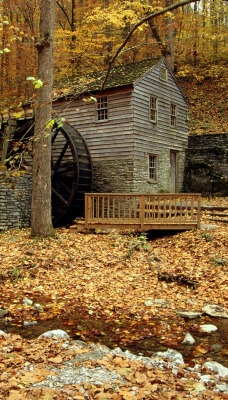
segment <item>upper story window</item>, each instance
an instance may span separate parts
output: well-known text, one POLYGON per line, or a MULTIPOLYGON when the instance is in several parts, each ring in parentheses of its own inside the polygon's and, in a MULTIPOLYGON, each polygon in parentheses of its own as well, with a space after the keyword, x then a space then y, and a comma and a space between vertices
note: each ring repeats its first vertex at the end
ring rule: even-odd
POLYGON ((176 105, 171 103, 170 106, 170 125, 174 127, 176 127, 177 113, 177 107, 176 105))
POLYGON ((108 119, 108 99, 106 95, 105 97, 103 97, 97 98, 97 120, 100 121, 104 121, 108 119))
POLYGON ((157 179, 157 168, 158 170, 157 163, 158 165, 157 160, 158 156, 156 155, 150 154, 148 157, 148 176, 149 180, 153 180, 156 181, 157 179))
POLYGON ((157 121, 157 116, 158 108, 157 106, 158 102, 156 97, 152 96, 150 96, 150 111, 149 109, 150 115, 150 121, 154 123, 158 122, 157 121))
POLYGON ((167 81, 168 77, 167 79, 167 69, 164 67, 160 67, 160 79, 166 81, 167 81))

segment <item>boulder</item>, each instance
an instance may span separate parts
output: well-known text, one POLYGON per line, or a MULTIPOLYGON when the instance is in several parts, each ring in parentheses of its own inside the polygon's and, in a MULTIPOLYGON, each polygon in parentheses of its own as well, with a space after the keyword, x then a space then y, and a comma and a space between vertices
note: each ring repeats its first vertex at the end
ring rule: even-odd
POLYGON ((187 333, 185 336, 184 340, 180 343, 184 344, 191 345, 195 343, 195 339, 193 338, 191 334, 187 333))
POLYGON ((182 354, 177 351, 172 349, 168 349, 168 350, 164 352, 160 352, 154 353, 152 357, 158 357, 163 359, 166 360, 168 359, 169 360, 176 364, 184 364, 184 360, 182 354))
POLYGON ((9 309, 0 309, 0 318, 2 318, 6 315, 7 315, 9 311, 7 310, 9 309))
POLYGON ((23 299, 23 304, 29 306, 31 306, 33 303, 34 302, 30 299, 26 298, 23 299))
POLYGON ((204 367, 211 370, 216 373, 221 377, 228 377, 228 368, 225 367, 219 363, 214 361, 209 361, 205 363, 204 362, 203 367, 204 367))
POLYGON ((69 337, 69 335, 64 331, 60 329, 58 329, 54 330, 48 331, 40 335, 38 338, 46 338, 44 337, 50 338, 57 337, 63 339, 68 339, 69 337))
POLYGON ((191 319, 193 319, 198 317, 202 314, 200 312, 184 311, 176 311, 176 313, 180 316, 184 318, 191 319))
POLYGON ((210 316, 215 317, 228 318, 228 310, 223 307, 222 307, 218 305, 207 305, 201 309, 206 314, 210 316))
POLYGON ((203 324, 205 325, 200 325, 200 330, 201 332, 210 333, 217 331, 218 328, 214 325, 210 324, 203 324))

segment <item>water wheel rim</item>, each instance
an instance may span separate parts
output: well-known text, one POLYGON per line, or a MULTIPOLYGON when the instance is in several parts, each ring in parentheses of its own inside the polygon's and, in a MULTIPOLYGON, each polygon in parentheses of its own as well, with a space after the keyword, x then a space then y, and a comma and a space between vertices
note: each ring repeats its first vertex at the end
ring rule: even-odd
POLYGON ((79 164, 76 146, 69 133, 66 125, 61 127, 57 127, 53 130, 52 139, 52 168, 51 166, 52 174, 52 213, 53 223, 56 227, 68 212, 70 207, 75 200, 77 193, 79 177, 79 164), (56 151, 55 144, 57 139, 60 134, 65 140, 59 153, 56 159, 56 153, 58 153, 58 147, 56 151), (71 159, 68 157, 70 152, 71 159), (67 155, 67 161, 66 158, 66 153, 67 155))

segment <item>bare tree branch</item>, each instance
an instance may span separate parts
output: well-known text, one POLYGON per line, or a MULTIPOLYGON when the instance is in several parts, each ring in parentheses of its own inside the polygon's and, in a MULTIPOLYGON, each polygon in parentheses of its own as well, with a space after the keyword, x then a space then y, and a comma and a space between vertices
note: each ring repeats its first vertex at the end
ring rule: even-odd
POLYGON ((153 13, 147 16, 142 19, 136 24, 133 27, 128 34, 126 38, 118 49, 113 57, 110 62, 109 65, 107 72, 102 85, 102 89, 104 89, 106 83, 111 69, 113 64, 123 48, 124 48, 132 36, 135 31, 142 25, 147 22, 157 17, 175 9, 191 3, 195 3, 200 0, 184 0, 166 7, 162 10, 153 13))
POLYGON ((66 18, 68 23, 69 23, 69 24, 71 28, 71 22, 69 17, 66 11, 63 6, 59 3, 60 2, 56 0, 56 3, 60 9, 61 9, 64 14, 66 18))

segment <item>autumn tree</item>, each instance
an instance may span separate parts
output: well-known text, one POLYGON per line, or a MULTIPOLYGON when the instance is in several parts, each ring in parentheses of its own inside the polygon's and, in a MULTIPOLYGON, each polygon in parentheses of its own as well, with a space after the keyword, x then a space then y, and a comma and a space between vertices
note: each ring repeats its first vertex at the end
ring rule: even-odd
POLYGON ((11 112, 18 107, 20 100, 25 103, 32 95, 32 87, 26 81, 26 77, 36 74, 36 58, 34 46, 34 38, 37 32, 36 20, 37 16, 37 6, 33 6, 33 1, 25 0, 3 0, 1 10, 2 20, 0 24, 1 52, 1 57, 0 61, 1 67, 0 103, 1 112, 8 109, 11 112))
POLYGON ((40 13, 40 34, 36 43, 36 47, 38 52, 38 75, 43 85, 39 88, 35 104, 35 128, 33 142, 33 178, 32 201, 32 210, 31 227, 32 235, 45 237, 54 235, 52 224, 51 203, 51 123, 50 125, 52 110, 53 71, 54 59, 53 53, 54 47, 54 33, 55 11, 55 0, 41 0, 40 13))

